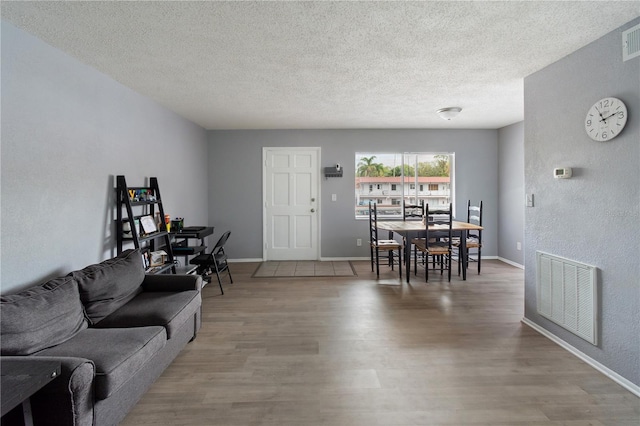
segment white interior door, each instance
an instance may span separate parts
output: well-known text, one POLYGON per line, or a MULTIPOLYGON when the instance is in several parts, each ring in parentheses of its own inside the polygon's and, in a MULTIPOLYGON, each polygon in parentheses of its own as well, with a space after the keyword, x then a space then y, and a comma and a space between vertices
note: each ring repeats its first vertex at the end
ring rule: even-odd
POLYGON ((263 180, 264 206, 264 260, 319 260, 319 254, 319 189, 319 158, 320 148, 263 148, 264 166, 263 180))

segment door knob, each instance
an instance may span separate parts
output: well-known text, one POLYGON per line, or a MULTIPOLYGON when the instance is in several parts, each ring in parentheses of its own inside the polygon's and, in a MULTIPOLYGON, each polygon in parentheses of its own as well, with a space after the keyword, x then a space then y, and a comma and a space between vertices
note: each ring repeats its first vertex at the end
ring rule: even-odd
POLYGON ((315 208, 314 210, 313 208, 309 211, 314 212, 315 212, 315 208))
POLYGON ((315 198, 311 198, 311 201, 314 202, 315 202, 315 198))

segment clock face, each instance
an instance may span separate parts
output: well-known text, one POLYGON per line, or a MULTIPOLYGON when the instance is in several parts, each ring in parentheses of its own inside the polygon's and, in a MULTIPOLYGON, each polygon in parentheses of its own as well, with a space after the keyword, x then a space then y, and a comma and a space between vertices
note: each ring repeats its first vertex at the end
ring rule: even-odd
POLYGON ((589 137, 597 141, 606 141, 615 138, 623 129, 627 120, 627 110, 625 105, 620 99, 610 97, 599 100, 588 111, 585 121, 585 129, 589 137))

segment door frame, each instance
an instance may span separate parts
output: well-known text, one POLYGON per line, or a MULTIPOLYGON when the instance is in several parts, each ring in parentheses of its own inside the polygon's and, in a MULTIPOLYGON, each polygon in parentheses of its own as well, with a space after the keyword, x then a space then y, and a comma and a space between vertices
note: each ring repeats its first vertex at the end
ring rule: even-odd
POLYGON ((321 260, 321 199, 321 178, 322 174, 321 159, 321 147, 263 147, 262 150, 262 235, 262 247, 263 249, 262 260, 267 262, 267 213, 266 209, 267 203, 267 153, 281 151, 315 151, 317 158, 317 201, 317 241, 316 260, 321 260))

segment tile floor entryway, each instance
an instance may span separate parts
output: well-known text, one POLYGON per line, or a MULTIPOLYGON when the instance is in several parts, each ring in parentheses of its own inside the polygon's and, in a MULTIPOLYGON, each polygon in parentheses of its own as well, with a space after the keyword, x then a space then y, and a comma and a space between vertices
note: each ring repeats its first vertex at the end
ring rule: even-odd
POLYGON ((356 276, 355 271, 349 261, 270 261, 266 262, 262 262, 252 277, 316 277, 339 276, 356 276))

